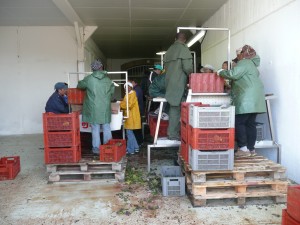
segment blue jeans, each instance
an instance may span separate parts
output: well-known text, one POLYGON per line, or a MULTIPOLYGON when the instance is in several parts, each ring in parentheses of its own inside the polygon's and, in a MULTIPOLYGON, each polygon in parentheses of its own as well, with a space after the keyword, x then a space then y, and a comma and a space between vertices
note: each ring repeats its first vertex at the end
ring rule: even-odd
MULTIPOLYGON (((92 135, 92 139, 93 153, 95 153, 99 154, 99 147, 101 143, 100 136, 100 124, 91 124, 92 135)), ((112 135, 111 131, 110 124, 102 124, 103 136, 103 144, 106 144, 111 138, 112 140, 112 135)))
POLYGON ((127 152, 130 153, 135 153, 133 152, 137 149, 139 149, 139 147, 134 134, 133 131, 134 130, 128 130, 127 128, 126 132, 127 138, 127 152))

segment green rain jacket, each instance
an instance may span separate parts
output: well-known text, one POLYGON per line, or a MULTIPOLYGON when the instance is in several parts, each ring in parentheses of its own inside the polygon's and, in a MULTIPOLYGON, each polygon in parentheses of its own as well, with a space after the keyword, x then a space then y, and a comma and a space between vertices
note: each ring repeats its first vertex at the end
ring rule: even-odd
POLYGON ((92 74, 86 77, 82 80, 78 82, 77 88, 86 90, 86 93, 83 105, 83 110, 82 112, 83 116, 82 121, 94 124, 94 123, 99 124, 106 124, 111 122, 111 98, 114 93, 114 86, 111 80, 107 76, 107 71, 94 71, 92 74))
POLYGON ((221 71, 219 75, 232 81, 232 86, 231 93, 233 105, 236 107, 235 114, 258 113, 262 113, 266 112, 265 96, 264 91, 264 87, 262 82, 259 77, 259 72, 257 68, 260 64, 260 58, 258 55, 250 59, 243 59, 239 61, 235 67, 231 70, 225 70, 221 71))
POLYGON ((179 106, 182 100, 187 83, 187 79, 189 75, 192 71, 193 66, 192 63, 192 57, 191 53, 186 44, 178 41, 175 41, 173 45, 171 45, 164 57, 164 64, 166 71, 165 79, 166 85, 166 92, 165 97, 171 106, 179 106))
POLYGON ((165 74, 160 74, 162 75, 158 75, 152 82, 149 87, 149 93, 150 97, 154 98, 157 97, 165 97, 165 74))

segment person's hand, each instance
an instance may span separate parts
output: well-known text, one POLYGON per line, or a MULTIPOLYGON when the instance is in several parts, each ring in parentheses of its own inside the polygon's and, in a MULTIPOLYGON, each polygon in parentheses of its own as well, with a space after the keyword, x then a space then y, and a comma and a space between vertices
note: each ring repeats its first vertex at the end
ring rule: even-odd
POLYGON ((217 72, 218 77, 220 75, 220 71, 221 72, 225 69, 219 69, 217 72))

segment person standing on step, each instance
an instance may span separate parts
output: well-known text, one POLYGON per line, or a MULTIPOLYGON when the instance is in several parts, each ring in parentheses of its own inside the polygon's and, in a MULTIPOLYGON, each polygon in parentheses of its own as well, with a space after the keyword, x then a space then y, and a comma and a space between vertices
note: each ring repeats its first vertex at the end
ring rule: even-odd
POLYGON ((165 97, 168 102, 170 106, 169 111, 169 124, 167 133, 170 140, 180 140, 180 105, 184 98, 185 91, 187 84, 187 80, 189 75, 193 69, 193 58, 191 53, 189 49, 186 44, 186 36, 184 32, 180 32, 176 34, 175 42, 170 46, 165 55, 164 60, 164 64, 166 72, 165 79, 166 90, 165 97))
POLYGON ((239 59, 235 67, 230 70, 226 70, 220 69, 218 72, 219 76, 231 80, 231 93, 233 105, 235 106, 235 131, 236 139, 239 149, 236 155, 241 156, 252 156, 256 155, 254 146, 256 141, 256 118, 259 113, 265 113, 266 111, 264 88, 263 84, 259 77, 259 72, 257 68, 260 64, 260 57, 256 55, 256 51, 249 45, 246 45, 241 48, 243 49, 236 51, 239 59))
POLYGON ((102 126, 103 134, 103 144, 106 144, 112 137, 110 125, 111 119, 111 99, 114 93, 114 85, 112 81, 107 77, 107 71, 104 71, 102 62, 100 60, 96 60, 90 65, 93 73, 89 75, 82 80, 78 82, 77 88, 81 89, 86 90, 86 94, 84 100, 82 114, 83 114, 82 121, 87 122, 91 124, 92 134, 92 150, 94 154, 99 155, 99 147, 101 143, 100 136, 100 126, 102 126))

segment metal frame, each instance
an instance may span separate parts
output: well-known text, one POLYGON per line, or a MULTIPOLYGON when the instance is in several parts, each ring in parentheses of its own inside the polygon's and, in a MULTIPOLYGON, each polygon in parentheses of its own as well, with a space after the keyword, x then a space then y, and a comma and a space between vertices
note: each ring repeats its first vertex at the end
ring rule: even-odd
POLYGON ((275 141, 275 135, 273 121, 271 107, 270 100, 274 99, 277 97, 272 94, 273 95, 267 95, 265 98, 267 109, 267 114, 269 125, 270 130, 271 140, 265 140, 257 142, 255 146, 256 149, 272 149, 276 148, 277 150, 277 163, 281 163, 281 145, 279 144, 275 141))
POLYGON ((160 125, 161 118, 163 106, 163 103, 168 101, 164 98, 153 98, 153 102, 160 102, 159 112, 157 122, 154 139, 153 144, 147 146, 147 168, 148 172, 150 172, 151 158, 151 149, 156 148, 177 147, 178 147, 182 144, 181 143, 180 141, 171 140, 164 138, 158 138, 158 134, 160 125))

